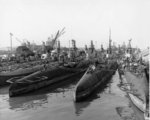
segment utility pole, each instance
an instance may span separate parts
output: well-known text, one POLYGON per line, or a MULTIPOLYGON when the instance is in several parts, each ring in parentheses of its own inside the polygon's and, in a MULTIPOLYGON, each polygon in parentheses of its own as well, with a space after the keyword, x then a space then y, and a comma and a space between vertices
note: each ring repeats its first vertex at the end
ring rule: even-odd
POLYGON ((11 56, 12 54, 12 38, 13 34, 11 32, 10 34, 10 42, 11 52, 11 56))
POLYGON ((109 29, 109 53, 110 55, 112 51, 111 50, 111 41, 112 43, 111 36, 111 29, 109 29))
POLYGON ((69 54, 70 52, 70 39, 69 41, 69 54))

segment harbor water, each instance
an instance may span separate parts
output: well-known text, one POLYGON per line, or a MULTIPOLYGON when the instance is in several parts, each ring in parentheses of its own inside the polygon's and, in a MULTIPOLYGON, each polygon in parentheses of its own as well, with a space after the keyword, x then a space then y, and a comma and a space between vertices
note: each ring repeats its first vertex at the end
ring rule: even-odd
POLYGON ((96 91, 94 91, 92 95, 84 101, 77 103, 76 104, 73 100, 73 94, 75 86, 80 77, 72 79, 53 87, 54 88, 46 87, 41 89, 30 93, 15 97, 10 98, 8 94, 8 91, 9 87, 4 87, 0 88, 0 120, 142 120, 139 113, 133 109, 136 109, 128 98, 125 92, 121 91, 117 85, 120 83, 118 72, 117 71, 110 81, 103 86, 99 87, 96 91))

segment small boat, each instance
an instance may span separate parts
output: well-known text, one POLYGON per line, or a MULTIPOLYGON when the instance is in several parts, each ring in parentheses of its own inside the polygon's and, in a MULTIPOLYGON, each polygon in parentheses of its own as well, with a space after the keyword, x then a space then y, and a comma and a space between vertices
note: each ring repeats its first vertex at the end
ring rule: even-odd
POLYGON ((141 110, 141 113, 142 111, 144 115, 144 119, 146 120, 150 120, 150 117, 147 115, 150 113, 146 113, 146 106, 145 102, 136 96, 132 94, 128 93, 128 95, 135 106, 140 110, 141 110))
MULTIPOLYGON (((127 93, 130 99, 135 106, 141 111, 143 115, 145 120, 150 120, 150 117, 149 117, 147 112, 145 111, 147 111, 146 104, 144 101, 143 94, 145 94, 144 91, 145 86, 143 85, 146 85, 142 83, 144 83, 145 75, 140 76, 142 77, 137 77, 135 73, 133 73, 126 69, 125 72, 125 76, 126 80, 125 78, 124 80, 127 84, 129 80, 127 82, 127 79, 131 79, 134 80, 139 81, 136 83, 135 81, 134 85, 132 85, 132 90, 130 85, 124 87, 126 87, 126 90, 128 90, 127 93), (136 92, 134 93, 135 92, 131 92, 129 91, 133 91, 133 89, 136 89, 136 92), (140 95, 138 95, 134 94, 137 93, 140 95), (140 85, 140 86, 138 85, 139 83, 140 85)), ((133 81, 130 80, 131 84, 133 81)))
POLYGON ((143 112, 145 112, 145 111, 146 107, 145 109, 146 105, 143 101, 144 100, 142 100, 133 94, 129 93, 128 94, 131 100, 134 104, 135 105, 139 108, 137 109, 139 109, 143 112))
POLYGON ((110 79, 113 74, 115 73, 116 69, 115 67, 117 67, 113 65, 115 65, 116 64, 112 64, 110 65, 105 65, 105 67, 103 68, 98 69, 95 65, 93 65, 89 66, 89 67, 85 73, 77 84, 75 88, 74 97, 74 101, 76 101, 77 102, 82 100, 87 97, 97 88, 105 82, 110 79), (113 67, 115 68, 113 69, 112 69, 113 67))
POLYGON ((84 72, 80 69, 74 69, 62 67, 58 66, 59 67, 47 68, 46 70, 38 71, 34 73, 20 79, 11 79, 6 81, 11 83, 9 90, 9 96, 11 97, 32 91, 46 86, 55 84, 55 83, 64 81, 64 80, 77 75, 82 73, 84 72))
POLYGON ((8 79, 16 77, 20 78, 20 77, 28 75, 37 71, 43 68, 43 65, 38 65, 34 66, 25 68, 21 68, 14 70, 1 71, 0 74, 0 86, 6 85, 9 83, 5 81, 9 80, 8 79))

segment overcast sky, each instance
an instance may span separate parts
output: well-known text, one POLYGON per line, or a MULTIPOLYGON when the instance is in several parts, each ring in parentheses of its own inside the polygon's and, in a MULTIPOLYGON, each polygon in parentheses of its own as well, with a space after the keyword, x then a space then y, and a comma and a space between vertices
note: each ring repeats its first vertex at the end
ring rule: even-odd
POLYGON ((9 32, 13 33, 13 47, 21 44, 14 38, 16 37, 20 39, 20 40, 25 39, 29 40, 30 42, 34 42, 41 45, 41 41, 46 41, 49 36, 56 33, 60 29, 66 26, 66 32, 60 39, 62 46, 69 46, 69 40, 75 39, 78 47, 84 47, 85 43, 89 46, 91 39, 96 43, 96 48, 100 48, 100 44, 104 44, 104 47, 107 47, 109 36, 109 28, 111 28, 111 35, 113 42, 120 44, 124 41, 126 44, 131 37, 133 42, 131 42, 134 47, 137 46, 143 49, 148 47, 150 38, 150 0, 0 0, 0 47, 10 46, 10 37, 9 32))

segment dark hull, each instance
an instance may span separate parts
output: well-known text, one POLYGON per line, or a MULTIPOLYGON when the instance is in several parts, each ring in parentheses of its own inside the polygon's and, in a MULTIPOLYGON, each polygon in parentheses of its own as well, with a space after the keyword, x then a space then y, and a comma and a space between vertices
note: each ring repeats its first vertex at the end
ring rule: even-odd
POLYGON ((65 80, 77 75, 81 74, 84 71, 74 70, 68 69, 58 68, 54 68, 54 69, 46 71, 34 73, 22 79, 18 80, 18 82, 16 82, 12 83, 9 89, 9 95, 10 97, 19 95, 33 91, 47 86, 56 84, 57 82, 61 82, 65 81, 65 80), (38 80, 37 78, 38 78, 41 77, 41 79, 38 80), (43 81, 42 79, 42 77, 44 77, 43 81), (32 80, 30 81, 27 80, 32 80))
POLYGON ((77 102, 83 100, 88 97, 91 93, 99 87, 101 86, 109 80, 110 80, 110 79, 115 72, 116 68, 113 70, 105 69, 101 70, 97 70, 92 73, 93 74, 89 73, 88 74, 88 69, 86 72, 80 80, 76 86, 74 96, 74 100, 77 102))
POLYGON ((20 76, 20 78, 24 76, 26 76, 33 73, 34 72, 30 72, 30 73, 18 75, 4 76, 0 76, 0 86, 4 86, 10 84, 6 81, 12 78, 17 77, 19 78, 20 76))
POLYGON ((35 72, 43 68, 43 66, 42 65, 38 65, 40 66, 36 66, 31 68, 19 69, 21 70, 18 69, 14 71, 1 72, 0 75, 0 86, 6 85, 10 83, 6 82, 7 80, 15 77, 20 77, 28 75, 33 73, 34 72, 35 72))
MULTIPOLYGON (((92 75, 88 78, 92 80, 92 79, 97 81, 96 83, 91 86, 92 85, 86 84, 86 80, 85 83, 83 85, 87 86, 85 85, 90 86, 86 89, 85 89, 81 92, 76 92, 78 91, 75 92, 74 97, 74 99, 76 102, 81 101, 88 97, 91 93, 99 87, 103 85, 108 79, 110 79, 113 74, 111 73, 107 73, 107 75, 105 76, 101 76, 103 77, 99 78, 99 81, 97 77, 97 80, 96 80, 92 75)), ((96 74, 102 74, 100 72, 96 74)), ((77 86, 76 90, 79 88, 77 86)), ((82 86, 81 84, 80 86, 82 86)))

